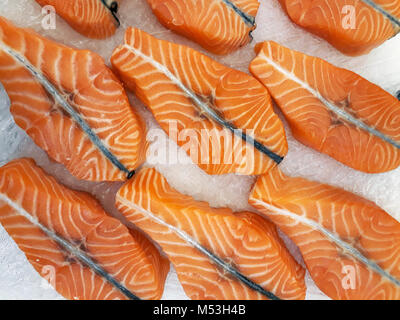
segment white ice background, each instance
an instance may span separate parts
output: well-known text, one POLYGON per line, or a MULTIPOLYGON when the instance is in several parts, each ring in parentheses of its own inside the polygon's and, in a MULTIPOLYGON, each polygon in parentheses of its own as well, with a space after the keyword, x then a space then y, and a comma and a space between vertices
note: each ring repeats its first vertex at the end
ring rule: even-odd
MULTIPOLYGON (((400 36, 391 39, 368 55, 355 58, 344 56, 324 41, 311 35, 291 23, 280 7, 278 0, 260 0, 261 5, 257 19, 257 30, 253 33, 254 43, 226 57, 213 57, 222 63, 247 72, 248 64, 254 57, 253 47, 255 43, 265 40, 272 40, 294 49, 323 58, 334 64, 354 71, 393 94, 400 89, 400 36)), ((295 141, 287 129, 289 144, 289 154, 280 167, 288 174, 303 177, 341 187, 376 202, 380 206, 400 221, 400 169, 385 174, 371 175, 355 171, 326 156, 312 150, 295 141)), ((128 25, 138 27, 160 38, 189 45, 204 52, 201 48, 194 43, 176 35, 161 26, 151 12, 145 0, 123 0, 120 10, 122 27, 112 39, 100 41, 88 39, 73 31, 61 18, 57 18, 56 30, 43 30, 41 23, 43 17, 40 6, 33 0, 0 0, 0 14, 20 26, 33 28, 43 35, 68 45, 95 51, 104 57, 107 63, 114 48, 122 42, 124 30, 128 25)), ((0 89, 0 166, 15 158, 26 156, 34 158, 38 164, 67 186, 92 193, 112 215, 119 215, 112 202, 120 184, 98 183, 90 183, 79 181, 71 176, 64 167, 49 160, 45 153, 36 146, 24 132, 15 125, 9 112, 9 101, 4 91, 0 89)), ((219 207, 227 206, 236 211, 251 209, 247 203, 248 195, 255 178, 234 175, 216 176, 209 176, 193 164, 179 165, 163 165, 155 163, 151 158, 147 161, 165 175, 171 185, 181 192, 192 196, 198 200, 208 201, 212 206, 219 207)), ((60 295, 47 285, 28 262, 23 254, 0 225, 0 299, 61 299, 60 295)), ((168 278, 164 298, 169 299, 186 299, 175 273, 171 272, 168 278)), ((151 115, 137 99, 131 96, 133 106, 144 116, 150 129, 158 127, 151 115)), ((308 289, 307 299, 322 299, 326 298, 307 276, 308 289)), ((159 141, 152 148, 165 146, 167 144, 159 141)), ((179 150, 179 156, 186 160, 186 154, 179 150)), ((177 146, 172 144, 168 147, 176 150, 177 146)))

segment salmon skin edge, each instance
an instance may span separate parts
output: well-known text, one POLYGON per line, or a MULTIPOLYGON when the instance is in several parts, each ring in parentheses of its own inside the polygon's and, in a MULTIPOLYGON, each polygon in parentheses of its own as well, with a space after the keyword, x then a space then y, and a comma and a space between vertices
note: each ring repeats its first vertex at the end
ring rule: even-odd
MULTIPOLYGON (((232 1, 228 0, 222 0, 226 5, 237 13, 248 26, 254 27, 255 23, 255 17, 252 16, 246 13, 235 5, 232 1)), ((250 31, 250 35, 251 37, 251 33, 250 31)))
POLYGON ((115 20, 117 29, 119 26, 120 28, 121 23, 117 15, 118 9, 118 3, 114 1, 110 3, 109 4, 107 0, 101 0, 101 3, 108 9, 110 13, 113 17, 115 20))

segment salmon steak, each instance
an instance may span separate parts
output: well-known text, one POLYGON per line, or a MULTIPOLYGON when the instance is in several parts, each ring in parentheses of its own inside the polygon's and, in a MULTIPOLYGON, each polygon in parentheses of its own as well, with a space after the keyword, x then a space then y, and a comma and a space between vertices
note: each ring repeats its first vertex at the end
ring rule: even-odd
POLYGON ((66 21, 74 30, 87 37, 95 39, 104 39, 114 35, 120 24, 117 14, 121 0, 34 0, 40 5, 44 7, 51 6, 55 9, 56 13, 66 21))
POLYGON ((135 169, 143 163, 145 156, 144 126, 132 108, 122 84, 106 65, 100 56, 90 51, 73 49, 48 40, 28 29, 21 29, 14 26, 4 18, 0 18, 0 80, 9 96, 11 103, 11 112, 17 125, 27 132, 36 144, 46 151, 52 159, 64 165, 76 178, 93 181, 122 181, 133 175, 135 169))
POLYGON ((252 39, 251 33, 256 28, 255 19, 260 4, 258 0, 147 0, 158 20, 167 28, 196 42, 209 51, 216 54, 224 55, 232 52, 248 44, 252 39))
POLYGON ((132 90, 151 111, 163 130, 189 155, 193 162, 210 175, 236 173, 246 175, 252 175, 264 173, 282 161, 287 152, 287 143, 283 124, 274 112, 271 100, 267 90, 254 78, 242 72, 227 67, 188 47, 157 39, 138 29, 129 28, 126 33, 124 44, 115 49, 111 59, 112 65, 128 88, 132 90))
POLYGON ((273 41, 261 43, 256 46, 257 57, 251 62, 250 69, 251 73, 265 85, 284 114, 291 128, 293 136, 302 143, 335 159, 357 170, 369 173, 381 173, 396 169, 400 164, 400 101, 389 93, 351 71, 336 67, 321 59, 303 54, 283 47, 273 41))
POLYGON ((22 251, 36 271, 40 274, 65 298, 76 300, 147 299, 158 299, 162 296, 166 276, 169 270, 169 263, 145 237, 137 231, 130 231, 118 220, 108 216, 96 200, 86 193, 73 191, 58 183, 53 177, 49 176, 30 159, 18 159, 0 168, 0 222, 22 251))
POLYGON ((352 56, 356 56, 369 53, 373 49, 379 46, 387 40, 399 33, 400 29, 400 0, 279 0, 283 8, 293 22, 308 31, 318 36, 323 38, 336 48, 345 54, 352 56))
POLYGON ((259 177, 249 198, 249 203, 278 225, 280 229, 290 237, 299 248, 302 254, 306 265, 317 286, 331 298, 343 300, 400 300, 400 223, 372 202, 351 193, 338 188, 300 178, 291 178, 282 173, 278 167, 268 173, 259 177))
POLYGON ((176 269, 179 279, 188 297, 201 300, 284 299, 304 299, 306 290, 304 280, 304 269, 292 258, 279 236, 274 225, 254 213, 244 212, 235 214, 229 209, 222 208, 218 209, 212 208, 206 203, 197 201, 191 197, 181 194, 172 188, 161 174, 154 169, 144 168, 131 180, 121 188, 116 197, 116 206, 128 221, 133 223, 146 233, 159 244, 176 269))

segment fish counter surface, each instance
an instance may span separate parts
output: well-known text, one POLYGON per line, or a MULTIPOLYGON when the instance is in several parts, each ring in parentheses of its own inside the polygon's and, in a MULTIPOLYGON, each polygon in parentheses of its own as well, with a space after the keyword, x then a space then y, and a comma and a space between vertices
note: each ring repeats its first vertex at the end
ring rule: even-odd
MULTIPOLYGON (((248 73, 248 65, 255 56, 253 47, 258 42, 268 40, 276 41, 289 48, 322 58, 338 66, 354 71, 394 95, 400 88, 400 60, 400 36, 393 38, 367 55, 354 58, 346 57, 324 41, 306 32, 292 23, 282 9, 278 0, 262 0, 257 18, 257 28, 253 33, 254 41, 249 45, 228 56, 219 57, 208 53, 198 45, 167 30, 159 23, 145 0, 130 0, 121 3, 121 26, 113 37, 105 40, 96 40, 88 39, 76 33, 62 19, 57 17, 55 30, 43 30, 41 7, 33 0, 0 0, 0 15, 23 27, 31 27, 45 36, 70 46, 92 50, 98 53, 108 62, 112 52, 116 46, 122 43, 125 29, 129 26, 137 27, 159 38, 189 45, 228 66, 248 73)), ((147 160, 148 164, 153 166, 167 178, 169 184, 180 192, 191 196, 200 201, 206 201, 215 207, 228 207, 235 211, 252 210, 247 201, 254 178, 234 175, 208 176, 189 160, 187 155, 173 143, 167 144, 168 139, 166 135, 162 135, 162 139, 155 139, 155 131, 159 128, 152 116, 137 99, 130 95, 131 100, 145 120, 150 132, 146 139, 153 142, 150 147, 150 156, 147 160), (157 149, 165 153, 176 153, 180 163, 165 164, 151 151, 157 149)), ((289 152, 281 166, 287 174, 303 177, 343 188, 375 202, 400 222, 400 169, 381 174, 371 175, 356 171, 295 141, 285 123, 287 130, 289 152)), ((121 184, 86 182, 79 181, 70 175, 63 166, 51 162, 43 151, 39 149, 13 121, 9 112, 9 103, 6 93, 1 88, 0 95, 0 166, 15 158, 26 156, 33 157, 38 164, 68 187, 92 193, 101 203, 108 212, 119 217, 119 213, 114 206, 115 195, 121 184)), ((4 228, 0 226, 0 299, 62 299, 36 272, 26 260, 25 256, 7 234, 4 228)), ((163 299, 187 299, 173 269, 168 276, 163 299)), ((307 274, 307 299, 326 299, 325 295, 320 292, 307 274)), ((292 243, 288 242, 296 257, 300 256, 292 243)))

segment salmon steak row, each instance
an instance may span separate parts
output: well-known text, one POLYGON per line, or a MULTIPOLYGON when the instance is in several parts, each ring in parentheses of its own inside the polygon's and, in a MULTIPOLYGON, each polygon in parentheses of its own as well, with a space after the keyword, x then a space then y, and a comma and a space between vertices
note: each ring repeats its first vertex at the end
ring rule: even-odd
MULTIPOLYGON (((152 243, 137 230, 125 227, 120 221, 109 216, 90 195, 68 189, 49 176, 30 159, 18 159, 0 168, 0 222, 24 253, 31 264, 60 294, 69 299, 100 300, 121 299, 159 299, 162 295, 169 264, 152 243)), ((143 230, 158 244, 173 264, 188 297, 195 299, 305 299, 304 269, 290 255, 272 223, 253 213, 248 212, 234 213, 228 209, 214 209, 204 202, 199 202, 190 197, 180 194, 169 186, 165 178, 154 169, 144 168, 118 191, 115 204, 127 220, 143 230)))
MULTIPOLYGON (((307 31, 323 38, 336 48, 345 54, 352 56, 366 54, 400 32, 400 0, 279 0, 282 8, 293 22, 307 31)), ((209 51, 216 54, 228 54, 248 44, 252 39, 252 33, 256 27, 256 17, 260 4, 258 0, 147 0, 154 14, 162 25, 171 30, 196 42, 209 51)), ((121 0, 34 0, 45 8, 50 6, 76 31, 89 38, 102 39, 112 36, 121 24, 118 15, 118 11, 121 4, 121 0)))
POLYGON ((132 226, 138 227, 154 241, 173 264, 185 292, 190 299, 256 300, 260 299, 281 300, 304 299, 306 294, 305 269, 290 255, 273 222, 298 246, 308 270, 318 287, 332 299, 377 299, 400 300, 400 223, 372 202, 338 188, 300 178, 290 178, 277 167, 257 179, 249 198, 249 203, 269 220, 253 212, 233 212, 225 207, 217 209, 174 190, 157 170, 145 167, 131 180, 126 182, 116 194, 115 204, 127 222, 132 224, 128 229, 118 220, 109 216, 93 198, 85 193, 70 190, 49 176, 30 159, 18 159, 0 168, 0 222, 24 253, 31 264, 63 296, 70 299, 159 299, 162 295, 169 264, 150 241, 132 226))
MULTIPOLYGON (((163 130, 181 147, 187 152, 192 161, 209 174, 237 173, 247 175, 263 174, 282 162, 288 150, 283 124, 273 110, 270 93, 285 115, 295 137, 301 142, 355 169, 369 173, 388 172, 400 165, 398 124, 400 103, 395 97, 354 73, 334 66, 321 59, 308 56, 281 46, 274 42, 259 43, 256 47, 257 56, 251 63, 250 70, 258 80, 242 72, 227 67, 188 47, 157 39, 138 29, 128 28, 123 45, 116 48, 111 58, 112 65, 127 87, 134 92, 151 111, 163 130)), ((11 100, 11 111, 17 124, 53 159, 65 165, 72 174, 81 179, 93 181, 121 181, 132 176, 134 172, 145 160, 144 125, 131 107, 123 86, 99 56, 92 52, 68 48, 41 37, 32 31, 15 27, 2 18, 0 26, 3 30, 0 60, 0 78, 11 100), (43 54, 51 50, 55 54, 43 54)))

